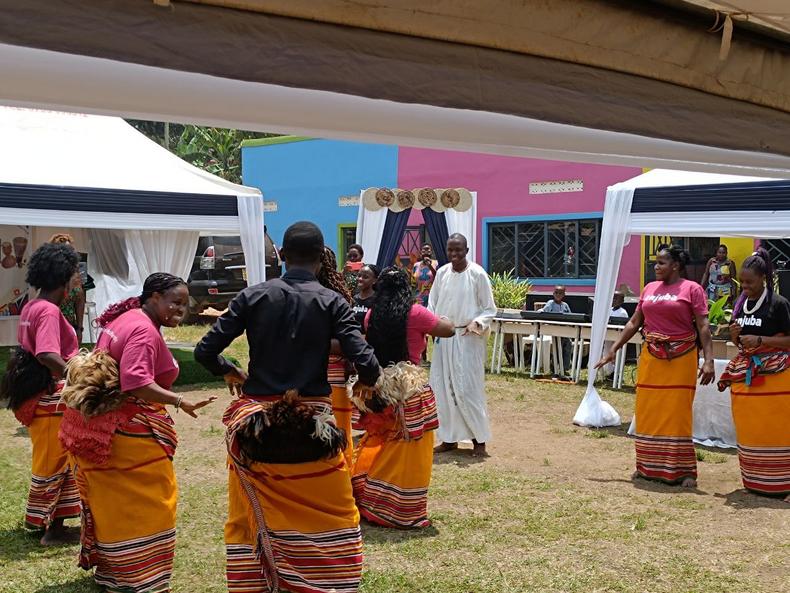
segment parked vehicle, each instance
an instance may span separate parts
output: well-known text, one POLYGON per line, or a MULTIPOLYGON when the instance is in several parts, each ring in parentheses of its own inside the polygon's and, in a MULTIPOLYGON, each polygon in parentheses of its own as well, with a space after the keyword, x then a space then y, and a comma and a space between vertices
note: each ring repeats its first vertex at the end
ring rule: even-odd
MULTIPOLYGON (((188 279, 190 299, 190 315, 199 315, 206 309, 210 307, 220 311, 224 310, 237 293, 247 286, 247 273, 245 260, 239 236, 202 236, 199 240, 192 269, 188 279)), ((281 266, 277 250, 268 233, 264 230, 266 259, 266 279, 279 277, 281 273, 281 266)))

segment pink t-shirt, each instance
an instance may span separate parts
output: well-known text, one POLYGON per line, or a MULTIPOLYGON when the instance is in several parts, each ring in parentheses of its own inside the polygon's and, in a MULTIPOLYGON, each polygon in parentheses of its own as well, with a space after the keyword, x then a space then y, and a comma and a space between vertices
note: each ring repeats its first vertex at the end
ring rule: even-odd
POLYGON ((179 374, 178 364, 167 347, 159 329, 141 309, 134 309, 124 313, 104 327, 99 336, 96 347, 107 351, 119 363, 121 390, 126 392, 155 383, 165 389, 170 389, 179 374))
POLYGON ((708 311, 707 299, 703 288, 697 283, 686 279, 682 279, 672 285, 668 285, 661 281, 652 282, 646 285, 642 293, 637 309, 642 311, 644 318, 644 328, 646 332, 654 332, 676 337, 685 336, 695 331, 694 315, 707 315, 708 311))
POLYGON ((60 355, 64 360, 68 360, 77 353, 79 346, 75 330, 68 322, 57 305, 43 299, 36 299, 27 303, 21 312, 18 330, 18 340, 23 349, 36 356, 45 353, 55 353, 60 355))
MULTIPOLYGON (((409 360, 414 364, 419 365, 422 354, 426 347, 426 335, 435 329, 440 320, 440 318, 421 305, 413 304, 407 320, 407 345, 409 356, 409 360)), ((372 310, 367 312, 365 319, 365 325, 367 328, 372 310)))

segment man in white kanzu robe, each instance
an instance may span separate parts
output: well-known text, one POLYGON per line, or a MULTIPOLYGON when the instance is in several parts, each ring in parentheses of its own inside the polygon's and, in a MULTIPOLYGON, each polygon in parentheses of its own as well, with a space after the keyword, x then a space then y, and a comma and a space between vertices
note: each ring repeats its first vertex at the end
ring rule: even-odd
POLYGON ((443 443, 435 450, 440 453, 456 449, 459 441, 474 441, 474 455, 486 455, 485 443, 490 440, 491 434, 487 412, 484 379, 484 368, 490 324, 497 312, 488 275, 482 267, 467 260, 467 240, 463 235, 455 234, 448 239, 447 248, 449 262, 437 271, 429 296, 429 309, 437 315, 451 320, 456 328, 454 337, 437 339, 433 352, 430 376, 430 384, 435 393, 439 418, 438 439, 443 443))

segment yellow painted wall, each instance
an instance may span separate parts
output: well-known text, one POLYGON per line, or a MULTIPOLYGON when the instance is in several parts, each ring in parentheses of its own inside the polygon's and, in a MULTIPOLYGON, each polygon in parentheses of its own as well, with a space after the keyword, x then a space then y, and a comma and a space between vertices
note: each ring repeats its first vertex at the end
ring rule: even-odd
POLYGON ((733 238, 721 237, 721 243, 727 246, 729 256, 735 263, 738 269, 739 270, 745 259, 753 253, 755 245, 755 240, 751 238, 733 238))

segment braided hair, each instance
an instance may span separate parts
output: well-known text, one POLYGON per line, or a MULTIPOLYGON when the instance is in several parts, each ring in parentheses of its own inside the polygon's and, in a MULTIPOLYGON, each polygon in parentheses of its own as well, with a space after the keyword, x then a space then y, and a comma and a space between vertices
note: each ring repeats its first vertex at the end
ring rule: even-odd
POLYGON ((182 285, 186 286, 186 282, 181 278, 168 273, 157 272, 148 276, 144 282, 142 294, 138 297, 133 297, 109 306, 94 322, 99 327, 105 327, 124 313, 130 310, 141 308, 145 303, 149 299, 156 293, 163 294, 171 289, 182 285))
POLYGON ((410 277, 406 271, 395 267, 387 267, 379 274, 376 286, 376 294, 368 325, 366 338, 373 348, 380 365, 385 366, 399 362, 409 360, 407 337, 407 322, 414 300, 410 277))
POLYGON ((317 279, 321 285, 334 291, 346 300, 348 304, 353 304, 353 298, 351 292, 347 286, 343 276, 337 269, 337 261, 334 251, 330 248, 325 246, 320 258, 321 267, 317 274, 317 279))
MULTIPOLYGON (((765 248, 759 247, 753 254, 745 259, 742 265, 742 269, 748 269, 752 271, 756 274, 764 277, 767 291, 766 300, 770 305, 774 292, 774 273, 773 266, 770 255, 765 248)), ((747 299, 746 293, 742 291, 733 308, 733 320, 740 314, 747 299)))

